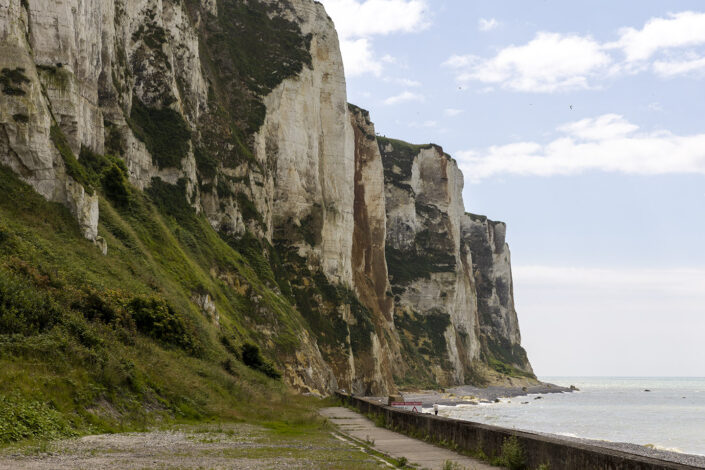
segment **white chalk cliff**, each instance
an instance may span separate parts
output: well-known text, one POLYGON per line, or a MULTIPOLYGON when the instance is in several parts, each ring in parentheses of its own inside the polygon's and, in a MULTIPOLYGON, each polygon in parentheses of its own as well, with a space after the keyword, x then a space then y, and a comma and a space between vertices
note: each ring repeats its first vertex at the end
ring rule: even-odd
MULTIPOLYGON (((337 387, 370 394, 384 395, 400 386, 451 385, 482 382, 490 371, 529 377, 534 374, 522 348, 514 304, 509 251, 503 224, 465 213, 462 197, 463 177, 454 160, 435 145, 417 146, 377 137, 368 113, 347 103, 345 76, 336 29, 320 3, 309 0, 0 0, 0 163, 9 167, 46 199, 66 205, 75 216, 84 236, 108 251, 98 229, 100 190, 81 173, 81 158, 86 152, 114 155, 124 162, 130 183, 146 191, 157 181, 181 187, 190 205, 237 248, 238 240, 251 235, 269 249, 268 260, 284 274, 269 286, 299 313, 287 328, 270 312, 263 312, 257 330, 267 354, 281 366, 288 383, 303 391, 328 392, 337 387), (274 339, 292 329, 297 345, 288 351, 273 349, 274 339)), ((218 305, 204 292, 193 301, 215 319, 218 305)))

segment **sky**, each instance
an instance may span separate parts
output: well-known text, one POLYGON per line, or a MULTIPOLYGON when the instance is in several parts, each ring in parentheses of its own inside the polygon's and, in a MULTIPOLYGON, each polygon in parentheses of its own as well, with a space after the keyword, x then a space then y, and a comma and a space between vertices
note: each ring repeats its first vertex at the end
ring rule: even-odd
POLYGON ((574 1, 554 0, 321 0, 338 29, 345 66, 349 101, 370 111, 378 133, 416 143, 436 142, 456 159, 465 176, 465 210, 507 222, 512 257, 515 299, 525 348, 538 376, 705 376, 705 176, 705 3, 691 0, 574 1))

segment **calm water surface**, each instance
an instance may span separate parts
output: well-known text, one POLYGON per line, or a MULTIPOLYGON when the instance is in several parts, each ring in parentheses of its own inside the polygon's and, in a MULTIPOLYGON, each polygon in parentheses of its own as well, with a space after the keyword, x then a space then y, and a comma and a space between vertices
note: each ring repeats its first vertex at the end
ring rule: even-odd
POLYGON ((441 407, 439 414, 444 416, 512 428, 617 442, 626 442, 643 445, 650 444, 659 448, 694 454, 705 455, 705 378, 580 378, 542 377, 541 380, 565 386, 575 385, 582 391, 573 393, 543 395, 538 401, 535 395, 505 399, 500 403, 475 406, 441 407))

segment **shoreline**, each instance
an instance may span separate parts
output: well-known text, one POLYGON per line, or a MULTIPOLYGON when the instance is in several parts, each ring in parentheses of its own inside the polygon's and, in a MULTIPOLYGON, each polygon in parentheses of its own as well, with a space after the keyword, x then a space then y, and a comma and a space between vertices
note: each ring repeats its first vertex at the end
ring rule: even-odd
MULTIPOLYGON (((400 392, 401 397, 406 401, 421 402, 424 409, 423 414, 433 414, 429 410, 435 403, 441 406, 454 407, 460 405, 474 405, 499 403, 501 399, 506 399, 539 395, 534 400, 540 399, 542 395, 560 393, 572 393, 580 390, 572 386, 566 387, 544 382, 537 385, 521 387, 493 386, 482 388, 468 385, 449 388, 443 391, 425 390, 400 392)), ((705 469, 705 455, 696 454, 632 443, 611 441, 543 432, 522 428, 514 428, 518 431, 573 443, 592 446, 670 462, 693 466, 705 469)), ((365 399, 377 401, 386 406, 386 397, 368 397, 365 399)), ((473 422, 457 418, 445 418, 465 422, 473 422)))
MULTIPOLYGON (((631 443, 582 438, 523 429, 512 428, 441 416, 435 416, 431 413, 414 413, 389 407, 378 398, 345 396, 341 394, 342 400, 347 401, 364 414, 373 414, 382 417, 387 426, 413 436, 425 433, 425 440, 431 439, 440 442, 449 442, 466 450, 477 451, 478 447, 487 455, 497 455, 501 450, 503 441, 509 435, 517 436, 524 447, 529 463, 536 466, 546 463, 571 462, 572 468, 604 468, 617 462, 624 466, 618 468, 641 469, 705 469, 705 456, 678 452, 631 443)), ((490 397, 496 392, 505 393, 512 390, 494 390, 486 390, 490 397)), ((417 395, 405 394, 404 398, 430 396, 415 392, 417 395)), ((521 390, 524 394, 534 392, 521 390)), ((430 397, 442 394, 435 392, 430 397)), ((457 400, 451 404, 460 404, 457 400)), ((555 389, 548 393, 556 393, 555 389)))
MULTIPOLYGON (((575 388, 565 387, 548 383, 541 383, 537 385, 508 387, 504 386, 492 386, 483 388, 467 385, 459 386, 446 389, 442 392, 433 390, 403 391, 399 394, 404 401, 415 402, 421 402, 423 407, 427 408, 437 404, 442 406, 475 405, 486 403, 496 403, 501 399, 532 395, 541 395, 559 393, 571 393, 579 390, 575 388)), ((387 397, 366 397, 366 399, 374 400, 386 405, 387 397)))

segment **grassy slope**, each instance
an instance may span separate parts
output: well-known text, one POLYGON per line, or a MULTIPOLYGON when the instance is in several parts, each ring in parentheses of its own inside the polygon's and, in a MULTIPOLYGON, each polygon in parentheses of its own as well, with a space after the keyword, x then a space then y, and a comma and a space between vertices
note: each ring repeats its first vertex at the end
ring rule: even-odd
POLYGON ((261 294, 266 318, 257 321, 274 324, 282 332, 273 348, 291 349, 302 320, 290 305, 266 286, 240 254, 224 242, 202 219, 186 208, 166 185, 156 185, 151 197, 163 208, 159 211, 147 196, 130 188, 129 203, 118 209, 102 197, 100 234, 108 240, 109 252, 105 257, 89 242, 82 238, 74 218, 63 206, 47 202, 6 168, 0 168, 0 441, 63 435, 75 432, 98 432, 138 429, 160 422, 214 418, 254 421, 289 420, 311 422, 312 401, 292 395, 283 384, 245 366, 237 357, 241 344, 262 339, 252 336, 254 318, 250 319, 245 293, 261 294), (208 292, 215 300, 220 314, 221 331, 190 301, 194 293, 208 292), (147 309, 147 328, 144 324, 143 311, 135 308, 135 299, 166 308, 147 309))

